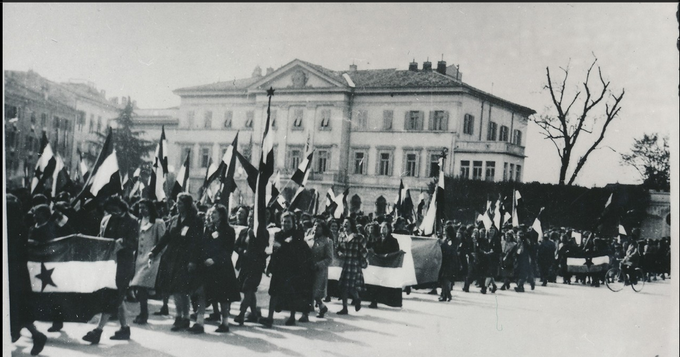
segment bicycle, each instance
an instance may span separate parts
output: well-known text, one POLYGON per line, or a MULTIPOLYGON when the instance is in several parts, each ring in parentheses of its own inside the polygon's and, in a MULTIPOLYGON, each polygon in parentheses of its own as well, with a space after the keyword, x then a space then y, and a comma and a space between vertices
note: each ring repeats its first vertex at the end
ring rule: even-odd
POLYGON ((641 268, 635 268, 632 274, 633 276, 624 273, 620 266, 611 268, 606 272, 605 281, 606 286, 613 292, 620 292, 626 285, 630 285, 635 292, 641 292, 645 284, 645 274, 641 268))

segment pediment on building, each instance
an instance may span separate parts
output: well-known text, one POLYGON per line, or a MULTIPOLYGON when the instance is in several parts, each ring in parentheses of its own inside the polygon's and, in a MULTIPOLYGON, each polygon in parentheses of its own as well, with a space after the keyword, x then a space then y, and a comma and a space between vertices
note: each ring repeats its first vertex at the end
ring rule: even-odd
POLYGON ((294 90, 315 89, 322 88, 326 89, 335 88, 346 88, 347 84, 341 74, 307 62, 297 59, 266 76, 249 87, 252 89, 267 89, 271 87, 275 89, 290 89, 294 90))

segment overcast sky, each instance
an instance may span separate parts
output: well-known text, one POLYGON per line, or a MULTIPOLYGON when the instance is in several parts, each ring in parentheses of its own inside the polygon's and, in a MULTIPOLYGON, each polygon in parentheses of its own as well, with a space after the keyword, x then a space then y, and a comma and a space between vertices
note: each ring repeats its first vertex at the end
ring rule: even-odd
MULTIPOLYGON (((640 183, 636 170, 620 166, 619 152, 627 151, 635 137, 654 132, 670 136, 677 153, 679 72, 678 39, 677 4, 419 4, 389 4, 3 4, 3 68, 14 70, 33 70, 52 81, 86 80, 107 91, 107 97, 129 95, 143 108, 165 108, 179 105, 180 99, 171 91, 178 88, 250 76, 255 66, 278 68, 297 58, 335 70, 344 70, 354 62, 361 69, 397 68, 406 70, 411 60, 435 62, 443 57, 449 64, 459 64, 464 81, 480 89, 536 110, 540 114, 548 113, 549 95, 544 90, 546 65, 554 75, 569 64, 572 88, 584 79, 584 72, 596 56, 606 78, 615 92, 626 91, 620 116, 611 126, 602 148, 593 154, 576 183, 585 186, 602 186, 608 183, 640 183)), ((530 124, 527 143, 524 181, 557 182, 559 166, 555 146, 541 137, 535 125, 530 124)))

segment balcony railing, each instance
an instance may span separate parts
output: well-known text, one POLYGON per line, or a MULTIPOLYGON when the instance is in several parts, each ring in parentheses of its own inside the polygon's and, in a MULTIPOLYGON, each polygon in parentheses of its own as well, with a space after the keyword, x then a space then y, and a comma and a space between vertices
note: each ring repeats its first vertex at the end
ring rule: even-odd
POLYGON ((459 152, 502 153, 525 157, 524 156, 525 148, 508 142, 480 141, 457 141, 456 146, 454 150, 459 152))

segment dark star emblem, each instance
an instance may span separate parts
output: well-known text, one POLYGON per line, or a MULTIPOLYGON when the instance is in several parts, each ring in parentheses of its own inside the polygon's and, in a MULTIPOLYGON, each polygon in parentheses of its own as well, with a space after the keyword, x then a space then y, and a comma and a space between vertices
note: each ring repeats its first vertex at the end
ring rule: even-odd
POLYGON ((267 90, 267 97, 268 95, 270 97, 274 95, 274 91, 276 91, 272 88, 274 87, 269 87, 271 88, 267 90))
POLYGON ((592 258, 585 258, 586 262, 583 264, 586 265, 588 268, 589 271, 590 269, 594 264, 592 260, 594 259, 592 258))
POLYGON ((47 285, 51 285, 55 287, 57 287, 55 283, 53 282, 52 277, 53 272, 54 268, 50 269, 46 269, 44 263, 41 263, 41 273, 35 276, 42 281, 42 286, 41 291, 42 293, 47 285))

